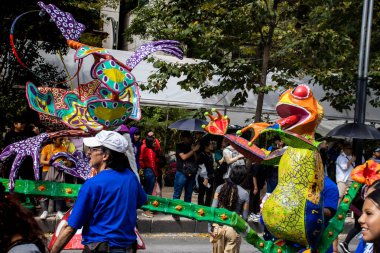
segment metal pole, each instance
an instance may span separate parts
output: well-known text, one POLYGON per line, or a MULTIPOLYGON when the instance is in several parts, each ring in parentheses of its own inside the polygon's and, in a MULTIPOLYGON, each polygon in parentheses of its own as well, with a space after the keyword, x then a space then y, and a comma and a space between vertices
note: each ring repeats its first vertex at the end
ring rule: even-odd
POLYGON ((368 77, 368 73, 369 59, 370 51, 371 33, 372 22, 373 12, 373 0, 370 0, 369 2, 368 15, 367 27, 366 42, 365 57, 364 68, 363 77, 366 78, 368 77))
POLYGON ((360 38, 359 57, 359 61, 358 74, 359 80, 363 75, 362 76, 363 68, 363 64, 365 39, 365 35, 367 19, 368 0, 364 0, 363 5, 362 17, 361 30, 360 38))
MULTIPOLYGON (((368 72, 369 58, 370 48, 371 28, 372 22, 373 4, 373 0, 364 0, 363 4, 363 8, 362 21, 360 42, 359 57, 359 66, 358 73, 357 90, 356 94, 357 98, 355 106, 355 113, 354 122, 358 124, 365 124, 366 102, 368 76, 368 72)), ((363 145, 363 141, 358 139, 354 139, 353 142, 354 153, 357 157, 356 164, 362 164, 363 145)))
POLYGON ((358 73, 357 92, 356 94, 357 98, 355 108, 355 115, 354 122, 360 124, 364 124, 365 120, 366 106, 367 84, 368 82, 368 70, 370 53, 371 31, 372 22, 373 4, 373 0, 364 0, 363 6, 363 10, 361 32, 360 44, 359 55, 359 66, 358 73))

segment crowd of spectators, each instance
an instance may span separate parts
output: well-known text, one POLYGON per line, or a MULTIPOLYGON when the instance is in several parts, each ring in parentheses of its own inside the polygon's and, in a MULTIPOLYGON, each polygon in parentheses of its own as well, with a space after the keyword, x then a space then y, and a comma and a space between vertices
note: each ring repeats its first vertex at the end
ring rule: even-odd
MULTIPOLYGON (((199 132, 192 133, 187 131, 181 131, 180 138, 175 147, 175 170, 173 199, 180 199, 183 193, 185 202, 192 202, 194 194, 197 194, 197 203, 201 205, 220 207, 239 211, 243 218, 255 222, 259 222, 262 204, 276 187, 278 180, 278 167, 258 164, 251 161, 240 153, 224 139, 199 132), (236 203, 230 206, 226 206, 223 201, 226 195, 234 199, 236 203)), ((164 168, 169 166, 160 142, 155 136, 153 131, 145 131, 133 126, 125 131, 133 147, 134 161, 139 173, 141 183, 146 193, 152 195, 161 195, 163 184, 164 168)), ((352 144, 339 140, 331 143, 322 142, 319 147, 326 178, 325 185, 330 186, 328 196, 333 196, 332 192, 336 191, 340 201, 352 182, 350 173, 356 165, 356 157, 352 151, 352 144)), ((83 150, 83 141, 79 138, 63 138, 59 137, 52 140, 42 148, 40 157, 41 169, 40 180, 77 183, 76 179, 56 170, 49 163, 50 157, 58 152, 65 152, 72 153, 78 149, 83 150)), ((39 134, 44 130, 33 124, 26 124, 22 118, 17 117, 12 120, 11 128, 3 137, 4 146, 39 134)), ((33 199, 35 206, 39 203, 42 210, 41 219, 46 219, 49 213, 54 213, 58 219, 62 219, 63 213, 67 209, 66 204, 63 200, 33 199)), ((234 244, 221 246, 219 240, 214 240, 214 252, 223 252, 223 247, 239 248, 240 242, 239 236, 224 228, 213 225, 210 231, 217 239, 221 230, 226 236, 223 240, 236 242, 234 244)), ((349 253, 348 245, 353 236, 361 231, 359 220, 364 200, 360 199, 353 204, 355 225, 340 246, 344 253, 349 253)), ((33 180, 32 159, 26 159, 22 164, 18 178, 33 180)), ((260 146, 271 152, 280 149, 286 149, 284 142, 276 135, 270 142, 260 146)), ((1 177, 8 178, 12 160, 1 164, 1 177)), ((380 147, 373 149, 372 156, 368 158, 380 163, 380 147)), ((326 210, 326 217, 332 217, 338 205, 331 204, 326 210)), ((154 218, 154 213, 145 210, 142 215, 148 218, 154 218)), ((331 251, 337 251, 337 242, 331 251)), ((172 216, 176 221, 181 219, 177 216, 172 216)))

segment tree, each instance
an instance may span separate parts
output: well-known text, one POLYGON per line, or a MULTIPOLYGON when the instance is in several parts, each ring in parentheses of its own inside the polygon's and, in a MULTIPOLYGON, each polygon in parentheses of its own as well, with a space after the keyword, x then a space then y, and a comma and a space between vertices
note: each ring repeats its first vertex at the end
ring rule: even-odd
MULTIPOLYGON (((323 99, 328 100, 334 108, 340 110, 349 108, 355 101, 356 76, 361 14, 361 0, 319 1, 314 0, 302 1, 263 0, 255 1, 198 0, 189 2, 184 0, 169 1, 165 0, 154 0, 134 11, 135 17, 127 31, 128 40, 132 40, 132 35, 138 35, 146 39, 174 39, 183 43, 186 56, 204 60, 197 64, 173 64, 151 59, 159 71, 149 77, 148 88, 154 92, 163 89, 171 76, 178 77, 185 74, 186 78, 178 83, 185 90, 199 88, 202 96, 206 97, 232 91, 237 92, 232 104, 242 104, 246 101, 249 91, 258 94, 255 121, 260 121, 264 93, 291 85, 294 78, 309 76, 326 90, 326 95, 323 99), (220 86, 208 86, 205 81, 214 77, 219 78, 220 86), (279 83, 274 86, 266 85, 267 73, 273 73, 272 79, 279 83)), ((379 46, 372 43, 372 62, 370 74, 372 78, 368 92, 377 97, 371 97, 371 103, 376 106, 380 105, 378 96, 380 91, 379 72, 379 46)), ((380 4, 375 2, 373 33, 372 42, 380 36, 378 29, 380 4)))

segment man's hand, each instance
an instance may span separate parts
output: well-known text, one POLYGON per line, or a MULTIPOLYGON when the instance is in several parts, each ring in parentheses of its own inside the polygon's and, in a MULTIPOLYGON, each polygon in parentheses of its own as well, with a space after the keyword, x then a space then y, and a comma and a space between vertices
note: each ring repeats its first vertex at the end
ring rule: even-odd
POLYGON ((77 229, 71 227, 66 223, 65 223, 62 228, 59 234, 57 239, 54 244, 50 252, 51 253, 58 253, 62 251, 65 246, 71 239, 75 234, 77 230, 77 229))
POLYGON ((203 181, 203 185, 208 188, 208 184, 209 184, 208 178, 205 178, 203 181))
POLYGON ((198 142, 197 144, 193 144, 192 147, 193 152, 195 152, 199 150, 200 146, 200 145, 198 142))
POLYGON ((253 191, 253 194, 255 195, 259 194, 257 193, 259 192, 257 187, 255 187, 253 191))

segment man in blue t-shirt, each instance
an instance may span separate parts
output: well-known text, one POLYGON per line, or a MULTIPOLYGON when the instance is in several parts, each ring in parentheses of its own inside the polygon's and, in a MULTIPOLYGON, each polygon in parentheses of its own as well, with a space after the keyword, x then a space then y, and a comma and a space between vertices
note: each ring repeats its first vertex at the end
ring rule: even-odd
MULTIPOLYGON (((326 228, 330 219, 334 216, 337 210, 338 206, 339 197, 339 193, 337 185, 326 175, 325 174, 324 183, 324 188, 322 193, 324 200, 323 204, 324 220, 324 228, 326 228)), ((332 246, 325 252, 327 253, 331 253, 333 252, 333 248, 332 246)), ((337 248, 337 242, 334 242, 334 248, 338 249, 337 248)))
POLYGON ((98 174, 84 183, 80 190, 74 207, 66 225, 62 229, 51 251, 53 253, 60 252, 75 234, 77 230, 83 227, 82 234, 82 242, 85 246, 85 250, 90 251, 97 247, 101 247, 108 252, 132 252, 132 247, 136 239, 134 228, 136 224, 137 209, 147 202, 147 196, 134 173, 129 170, 129 162, 125 155, 128 143, 123 136, 116 132, 110 131, 101 131, 94 137, 84 138, 83 143, 89 147, 90 161, 91 166, 96 169, 98 174))

